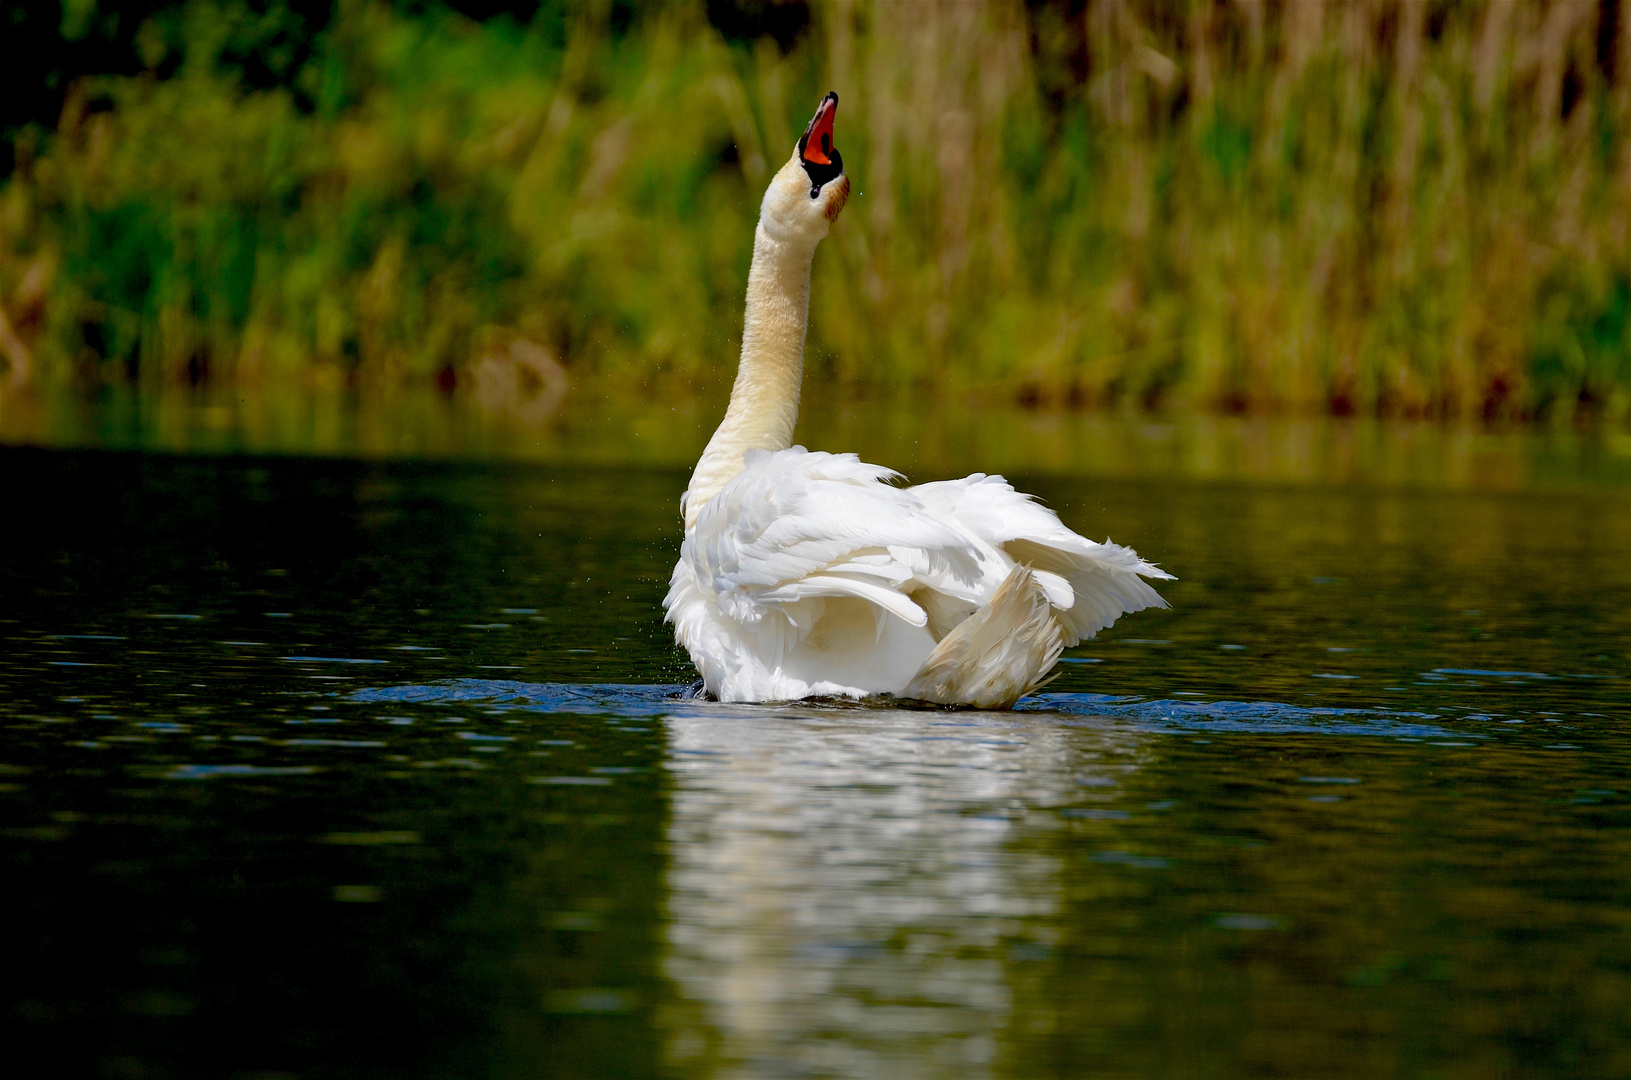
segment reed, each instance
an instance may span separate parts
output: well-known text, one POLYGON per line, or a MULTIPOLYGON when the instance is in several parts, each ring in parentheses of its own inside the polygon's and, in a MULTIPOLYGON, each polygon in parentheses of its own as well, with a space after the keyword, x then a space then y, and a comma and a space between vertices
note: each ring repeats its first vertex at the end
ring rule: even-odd
POLYGON ((718 392, 732 371, 758 194, 825 89, 840 90, 839 142, 858 191, 817 261, 810 345, 812 376, 860 391, 992 395, 1044 405, 1490 417, 1627 415, 1631 395, 1631 2, 1252 3, 1095 1, 1084 5, 815 3, 807 31, 785 52, 770 39, 726 40, 697 4, 649 4, 627 26, 609 4, 551 8, 527 26, 347 0, 287 85, 251 91, 220 61, 224 6, 196 3, 143 38, 154 72, 78 83, 53 133, 18 145, 18 165, 0 193, 0 348, 16 381, 65 392, 124 382, 157 396, 209 387, 340 386, 377 401, 426 380, 538 420, 569 384, 622 395, 718 392))

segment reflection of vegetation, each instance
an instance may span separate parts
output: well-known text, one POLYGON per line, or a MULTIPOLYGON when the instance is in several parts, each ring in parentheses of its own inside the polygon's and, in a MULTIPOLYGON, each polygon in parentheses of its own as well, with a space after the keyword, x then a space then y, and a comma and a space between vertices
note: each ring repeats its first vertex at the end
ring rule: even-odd
MULTIPOLYGON (((73 84, 53 135, 20 132, 0 208, 0 355, 47 387, 134 381, 147 395, 187 386, 351 386, 374 398, 407 381, 516 387, 548 401, 561 363, 576 381, 675 390, 717 382, 730 365, 759 186, 791 145, 813 99, 831 85, 843 95, 839 140, 860 192, 819 260, 811 341, 818 377, 856 386, 992 390, 1037 403, 1177 402, 1235 409, 1485 415, 1631 410, 1631 16, 1617 4, 1220 6, 1099 3, 1057 6, 814 5, 805 26, 799 4, 545 4, 535 17, 471 21, 445 9, 344 2, 318 27, 281 4, 197 1, 163 7, 130 35, 140 74, 90 77, 73 84), (498 372, 521 354, 549 361, 498 372)), ((59 34, 87 34, 98 7, 69 3, 59 34)))

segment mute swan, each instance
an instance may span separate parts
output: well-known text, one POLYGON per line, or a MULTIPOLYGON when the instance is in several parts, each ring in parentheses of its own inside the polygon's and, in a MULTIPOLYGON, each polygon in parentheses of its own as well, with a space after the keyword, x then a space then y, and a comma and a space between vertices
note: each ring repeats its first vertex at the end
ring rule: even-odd
POLYGON ((1114 623, 1120 614, 1168 605, 1143 578, 1172 578, 1127 547, 1085 540, 999 476, 976 473, 964 479, 898 487, 899 474, 849 455, 813 452, 791 444, 800 394, 811 269, 815 248, 845 205, 851 186, 832 140, 838 95, 829 93, 763 197, 750 270, 740 365, 725 417, 700 458, 681 502, 685 537, 665 601, 667 618, 702 676, 702 691, 722 701, 761 702, 832 696, 888 695, 946 705, 1005 709, 1040 684, 1066 648, 1114 623))

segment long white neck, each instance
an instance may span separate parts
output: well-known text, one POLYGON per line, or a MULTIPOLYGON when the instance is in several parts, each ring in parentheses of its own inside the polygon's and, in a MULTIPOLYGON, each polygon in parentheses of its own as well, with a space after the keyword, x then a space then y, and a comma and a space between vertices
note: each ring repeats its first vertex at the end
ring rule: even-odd
POLYGON ((816 237, 774 235, 762 218, 757 228, 748 284, 745 323, 740 364, 725 418, 710 440, 695 469, 682 505, 687 533, 693 527, 701 507, 744 468, 744 454, 751 449, 780 450, 790 446, 798 411, 808 311, 810 277, 816 237))

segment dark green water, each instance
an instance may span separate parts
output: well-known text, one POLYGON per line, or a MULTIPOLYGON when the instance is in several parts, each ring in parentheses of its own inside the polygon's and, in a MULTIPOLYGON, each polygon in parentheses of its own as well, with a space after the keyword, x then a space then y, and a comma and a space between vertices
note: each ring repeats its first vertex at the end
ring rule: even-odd
POLYGON ((1011 715, 715 706, 673 697, 691 673, 660 622, 660 600, 675 553, 680 472, 201 458, 0 450, 0 726, 6 1054, 43 1076, 228 1077, 1605 1077, 1631 1075, 1631 491, 1618 487, 1523 492, 1017 476, 1084 533, 1130 543, 1177 574, 1170 612, 1143 612, 1069 654, 1062 678, 1011 715))

